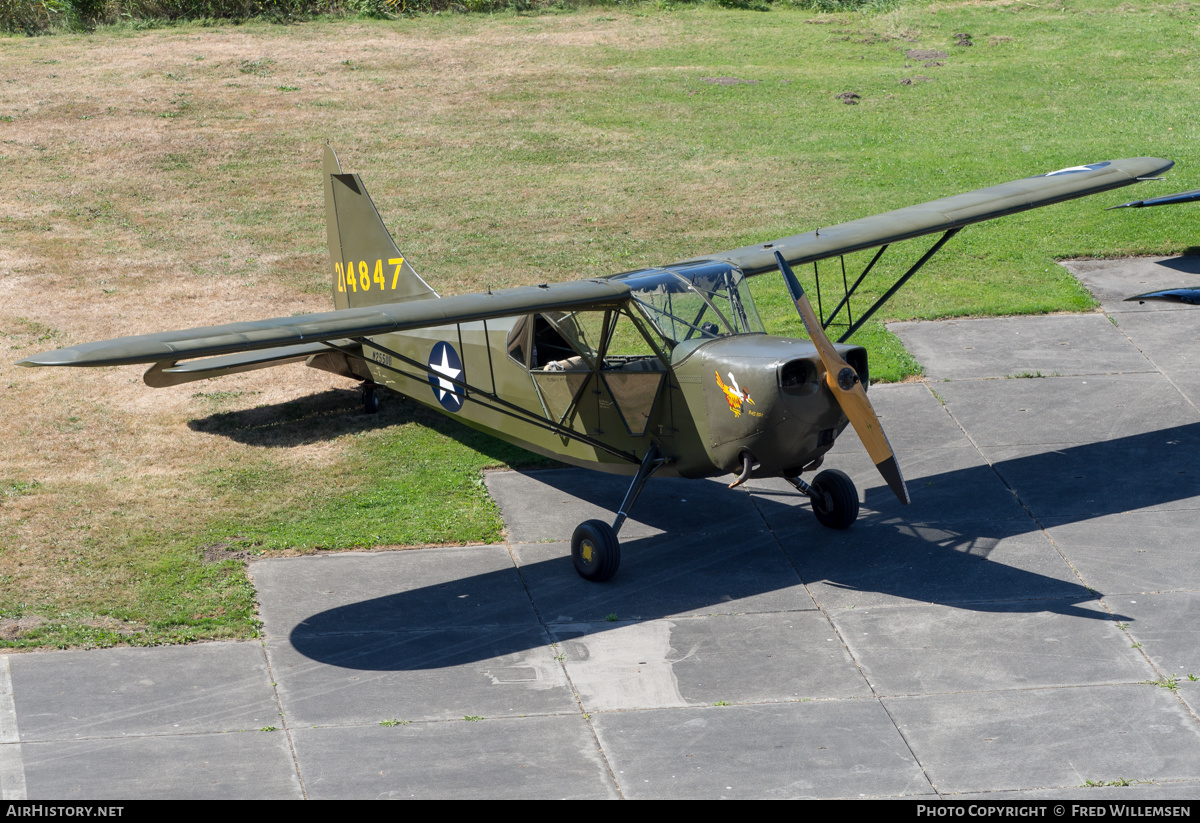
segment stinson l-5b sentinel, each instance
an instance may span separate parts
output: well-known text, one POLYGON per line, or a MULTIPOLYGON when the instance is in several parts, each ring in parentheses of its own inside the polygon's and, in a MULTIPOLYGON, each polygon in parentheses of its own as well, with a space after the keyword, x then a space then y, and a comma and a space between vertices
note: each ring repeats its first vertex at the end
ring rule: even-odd
POLYGON ((764 243, 602 278, 441 297, 419 276, 394 243, 358 175, 343 173, 332 147, 325 147, 323 171, 334 311, 135 336, 80 345, 24 358, 24 366, 113 366, 148 363, 145 384, 162 387, 297 361, 362 382, 366 411, 378 409, 377 386, 384 386, 502 439, 573 465, 633 476, 614 523, 591 519, 578 526, 571 541, 574 566, 587 580, 609 580, 620 566, 618 532, 646 481, 654 472, 692 478, 734 474, 733 487, 752 477, 782 476, 809 499, 818 521, 831 528, 847 528, 859 514, 858 492, 846 473, 826 469, 807 482, 847 424, 852 424, 889 487, 905 504, 910 499, 899 466, 867 396, 869 373, 866 350, 842 343, 964 225, 1132 184, 1170 169, 1172 162, 1154 158, 1116 160, 1072 167, 764 243), (790 267, 878 247, 878 251, 851 286, 842 271, 845 296, 825 318, 815 312, 790 267), (935 244, 867 310, 852 318, 848 302, 890 243, 941 232, 935 244), (812 341, 767 335, 751 298, 746 278, 780 271, 812 341), (845 308, 847 330, 835 344, 824 331, 845 308))

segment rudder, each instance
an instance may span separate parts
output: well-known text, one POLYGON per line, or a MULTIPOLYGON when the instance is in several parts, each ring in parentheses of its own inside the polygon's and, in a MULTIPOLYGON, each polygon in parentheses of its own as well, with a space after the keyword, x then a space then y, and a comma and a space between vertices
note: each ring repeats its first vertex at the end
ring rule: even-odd
POLYGON ((323 156, 324 188, 334 304, 339 309, 438 297, 437 293, 418 275, 400 252, 383 223, 358 174, 343 174, 335 151, 327 143, 323 156))

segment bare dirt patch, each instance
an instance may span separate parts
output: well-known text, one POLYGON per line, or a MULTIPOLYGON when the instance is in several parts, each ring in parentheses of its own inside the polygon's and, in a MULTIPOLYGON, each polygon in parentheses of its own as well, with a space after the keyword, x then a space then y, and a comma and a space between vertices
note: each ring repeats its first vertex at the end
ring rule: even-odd
MULTIPOLYGON (((345 484, 357 437, 372 435, 383 424, 362 414, 354 382, 296 364, 165 389, 148 390, 137 367, 80 370, 19 368, 14 361, 33 353, 118 336, 328 310, 331 305, 319 163, 322 144, 330 139, 348 171, 360 171, 403 251, 442 294, 620 270, 623 258, 660 239, 661 203, 622 183, 634 135, 562 116, 562 94, 624 85, 635 69, 584 58, 596 52, 653 48, 671 40, 680 23, 668 16, 618 26, 580 15, 487 23, 458 18, 448 30, 408 23, 214 26, 8 40, 0 55, 0 221, 0 412, 11 424, 0 449, 0 604, 19 604, 26 616, 71 613, 77 624, 117 632, 103 614, 139 601, 149 565, 167 549, 212 573, 215 561, 248 556, 205 525, 223 516, 231 498, 227 477, 296 477, 277 500, 250 490, 237 500, 248 512, 274 512, 345 484), (513 180, 489 174, 494 158, 547 151, 556 189, 602 192, 595 202, 565 210, 543 180, 513 180), (171 548, 144 538, 158 533, 187 536, 171 548)), ((712 201, 752 210, 720 158, 700 156, 678 175, 713 192, 712 201)), ((722 229, 730 215, 703 200, 668 196, 695 236, 722 229)), ((222 606, 198 603, 190 614, 218 614, 222 606)), ((721 84, 756 84, 753 80, 713 78, 721 84)))
POLYGON ((916 61, 923 61, 942 60, 948 58, 949 54, 945 51, 930 49, 912 49, 905 52, 906 58, 916 61))
POLYGON ((701 77, 702 81, 710 84, 727 86, 743 84, 754 85, 760 81, 754 80, 748 80, 735 77, 701 77))
POLYGON ((20 618, 6 618, 0 619, 0 639, 11 640, 19 639, 31 630, 45 624, 45 619, 38 616, 28 616, 20 618))
POLYGON ((247 560, 257 555, 253 551, 241 550, 234 548, 234 542, 218 542, 204 545, 200 547, 201 556, 205 563, 218 563, 230 560, 247 560))
MULTIPOLYGON (((152 31, 126 36, 70 36, 8 41, 0 54, 0 109, 6 182, 0 184, 0 214, 5 215, 0 265, 0 412, 11 424, 0 454, 0 515, 0 601, 34 610, 106 600, 132 601, 137 583, 115 549, 129 534, 205 520, 214 510, 214 491, 199 480, 208 472, 261 461, 268 451, 272 466, 337 466, 357 427, 335 422, 362 416, 337 393, 353 392, 353 382, 297 364, 155 391, 143 386, 140 366, 82 371, 19 368, 14 361, 29 354, 87 341, 155 331, 327 310, 330 304, 318 165, 323 138, 361 146, 365 136, 393 132, 397 115, 407 124, 400 153, 435 150, 445 144, 439 115, 470 104, 503 119, 520 101, 503 99, 505 92, 535 82, 556 51, 621 45, 619 31, 577 18, 535 32, 482 28, 464 37, 421 36, 376 26, 228 27, 152 31), (258 426, 232 437, 219 416, 284 406, 315 395, 333 398, 331 409, 312 412, 335 425, 258 426)), ((394 156, 381 191, 413 191, 395 180, 414 164, 394 156)), ((28 615, 0 627, 4 638, 27 631, 41 618, 28 615)), ((638 29, 643 43, 651 43, 672 25, 668 21, 638 29)))
MULTIPOLYGON (((0 640, 9 641, 19 641, 27 639, 30 635, 47 626, 51 622, 40 616, 29 615, 19 618, 0 618, 0 640)), ((130 638, 144 631, 143 626, 107 617, 84 619, 79 623, 87 628, 106 630, 125 638, 130 638)))

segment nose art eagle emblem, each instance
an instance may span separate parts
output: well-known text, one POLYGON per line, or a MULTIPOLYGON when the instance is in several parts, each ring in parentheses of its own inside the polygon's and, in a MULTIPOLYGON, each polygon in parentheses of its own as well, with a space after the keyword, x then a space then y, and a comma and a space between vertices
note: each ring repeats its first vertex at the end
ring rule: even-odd
POLYGON ((714 372, 718 385, 725 395, 730 409, 736 418, 741 416, 743 404, 754 405, 754 401, 750 396, 749 392, 740 388, 732 372, 727 375, 731 385, 724 384, 718 372, 714 372))

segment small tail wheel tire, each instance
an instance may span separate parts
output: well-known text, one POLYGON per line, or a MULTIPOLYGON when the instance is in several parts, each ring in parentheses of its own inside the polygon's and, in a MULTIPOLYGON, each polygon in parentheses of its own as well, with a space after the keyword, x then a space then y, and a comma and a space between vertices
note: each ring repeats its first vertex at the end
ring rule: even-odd
POLYGON ((380 403, 378 395, 374 387, 363 388, 363 409, 366 414, 376 414, 379 409, 380 403))
POLYGON ((852 480, 842 471, 831 469, 819 473, 811 484, 812 494, 810 498, 813 512, 819 523, 829 528, 838 529, 845 529, 854 523, 859 513, 859 502, 857 490, 852 480))
POLYGON ((620 565, 620 546, 617 536, 610 525, 601 520, 590 520, 582 523, 575 529, 571 542, 573 563, 577 572, 585 579, 595 582, 607 581, 615 575, 620 565))

